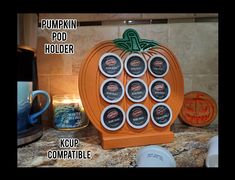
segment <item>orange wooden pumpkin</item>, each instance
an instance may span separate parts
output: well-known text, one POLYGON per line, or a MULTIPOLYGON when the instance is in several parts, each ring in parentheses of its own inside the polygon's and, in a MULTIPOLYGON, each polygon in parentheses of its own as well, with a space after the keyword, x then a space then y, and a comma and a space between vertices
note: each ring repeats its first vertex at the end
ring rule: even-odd
POLYGON ((215 101, 212 97, 207 94, 203 92, 197 91, 193 91, 186 94, 185 93, 183 105, 180 112, 179 116, 182 121, 189 125, 198 127, 202 127, 210 125, 214 120, 216 118, 217 112, 217 106, 215 101))
MULTIPOLYGON (((180 67, 176 58, 170 50, 157 42, 150 40, 141 39, 136 31, 132 29, 129 29, 124 32, 122 39, 118 39, 102 42, 98 44, 92 49, 88 53, 81 65, 79 75, 79 91, 84 108, 91 122, 100 133, 102 140, 102 145, 104 149, 124 147, 143 145, 167 143, 172 141, 175 135, 170 131, 170 127, 176 119, 183 103, 184 95, 184 91, 183 76, 180 67), (127 56, 131 54, 136 53, 143 56, 143 57, 147 62, 154 55, 158 54, 164 56, 168 61, 169 65, 169 69, 166 75, 162 78, 169 83, 171 90, 170 97, 164 102, 172 109, 172 119, 169 125, 163 127, 159 127, 150 120, 148 124, 144 128, 136 129, 130 126, 125 122, 123 126, 116 131, 110 131, 103 127, 101 121, 101 114, 104 108, 106 108, 110 104, 103 99, 100 94, 100 86, 107 78, 99 69, 99 59, 106 53, 113 53, 120 57, 123 62, 124 62, 127 56)), ((121 101, 114 104, 121 107, 124 111, 126 113, 129 107, 134 104, 125 94, 121 101)), ((152 107, 158 103, 149 95, 140 103, 146 107, 151 112, 152 107)), ((129 76, 127 72, 123 69, 120 75, 116 78, 121 81, 125 88, 127 84, 133 77, 129 76)), ((140 78, 149 86, 155 78, 148 69, 140 78)))

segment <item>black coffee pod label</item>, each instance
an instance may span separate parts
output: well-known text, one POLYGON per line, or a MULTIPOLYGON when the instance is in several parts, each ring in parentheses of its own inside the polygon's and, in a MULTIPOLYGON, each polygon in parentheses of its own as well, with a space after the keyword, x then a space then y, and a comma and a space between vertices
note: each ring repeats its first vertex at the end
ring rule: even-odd
POLYGON ((135 104, 133 105, 128 109, 127 114, 127 120, 129 125, 134 128, 139 129, 144 127, 148 124, 149 120, 149 113, 147 108, 141 104, 135 104))
POLYGON ((172 118, 172 112, 170 108, 167 104, 161 103, 156 104, 152 109, 151 114, 151 116, 152 120, 154 124, 160 127, 164 127, 168 125, 170 122, 172 118))
POLYGON ((109 53, 104 54, 100 59, 99 66, 100 71, 106 76, 109 77, 115 77, 119 75, 120 74, 121 74, 123 67, 122 61, 119 56, 115 55, 117 54, 109 53))
POLYGON ((139 79, 133 79, 129 81, 126 87, 126 92, 127 96, 131 101, 136 102, 140 102, 144 100, 147 96, 148 90, 147 86, 143 80, 139 79))
POLYGON ((106 80, 105 80, 101 86, 101 90, 100 90, 101 95, 105 101, 112 103, 115 103, 121 100, 124 95, 124 88, 120 81, 119 81, 116 79, 108 79, 106 80))
POLYGON ((106 107, 103 111, 101 115, 101 122, 104 128, 108 129, 109 130, 114 131, 119 129, 123 126, 125 118, 125 116, 124 112, 121 108, 121 107, 115 105, 111 105, 107 107, 106 107))
POLYGON ((149 90, 151 92, 149 92, 151 96, 155 101, 159 101, 160 102, 164 101, 169 97, 170 93, 170 87, 168 83, 168 82, 163 79, 155 79, 155 81, 154 79, 150 85, 149 90))
POLYGON ((153 76, 158 77, 162 77, 166 75, 168 71, 169 67, 169 64, 167 60, 164 56, 160 55, 155 55, 157 56, 154 56, 149 60, 148 65, 149 70, 153 76))
POLYGON ((125 61, 125 68, 128 74, 133 77, 138 77, 142 76, 145 72, 147 68, 146 62, 144 58, 137 54, 133 54, 128 57, 127 58, 125 61))

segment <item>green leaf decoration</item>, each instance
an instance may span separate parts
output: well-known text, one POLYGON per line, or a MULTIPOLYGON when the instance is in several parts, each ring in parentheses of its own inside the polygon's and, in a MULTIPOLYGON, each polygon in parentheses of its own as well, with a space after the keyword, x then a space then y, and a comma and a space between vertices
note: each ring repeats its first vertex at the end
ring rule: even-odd
POLYGON ((132 29, 127 29, 123 34, 123 38, 120 38, 113 40, 113 43, 118 47, 124 50, 131 52, 140 52, 147 51, 149 49, 159 45, 156 41, 143 39, 140 38, 139 35, 136 30, 132 29))

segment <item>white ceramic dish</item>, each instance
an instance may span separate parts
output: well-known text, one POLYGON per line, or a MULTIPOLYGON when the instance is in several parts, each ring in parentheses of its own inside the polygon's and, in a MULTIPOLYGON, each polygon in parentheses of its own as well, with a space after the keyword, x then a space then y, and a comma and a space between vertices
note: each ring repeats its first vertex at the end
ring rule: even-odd
POLYGON ((137 167, 172 167, 176 167, 176 163, 174 158, 170 152, 166 149, 162 147, 155 145, 150 145, 152 146, 147 146, 139 150, 136 157, 137 167))
POLYGON ((218 167, 218 136, 219 135, 215 136, 209 140, 208 147, 208 152, 206 160, 206 167, 218 167))

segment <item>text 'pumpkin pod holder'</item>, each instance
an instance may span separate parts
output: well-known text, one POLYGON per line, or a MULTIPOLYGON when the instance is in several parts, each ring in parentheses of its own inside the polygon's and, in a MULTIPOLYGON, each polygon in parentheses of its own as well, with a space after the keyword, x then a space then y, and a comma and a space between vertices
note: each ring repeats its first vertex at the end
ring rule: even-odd
POLYGON ((102 147, 105 149, 167 143, 173 141, 175 135, 169 129, 176 119, 182 106, 184 98, 184 91, 183 76, 180 67, 176 58, 170 50, 154 41, 151 40, 141 39, 136 31, 132 29, 127 29, 124 33, 122 39, 118 39, 102 42, 96 45, 87 55, 81 65, 79 75, 79 90, 82 102, 86 112, 91 122, 99 132, 102 140, 102 147))

